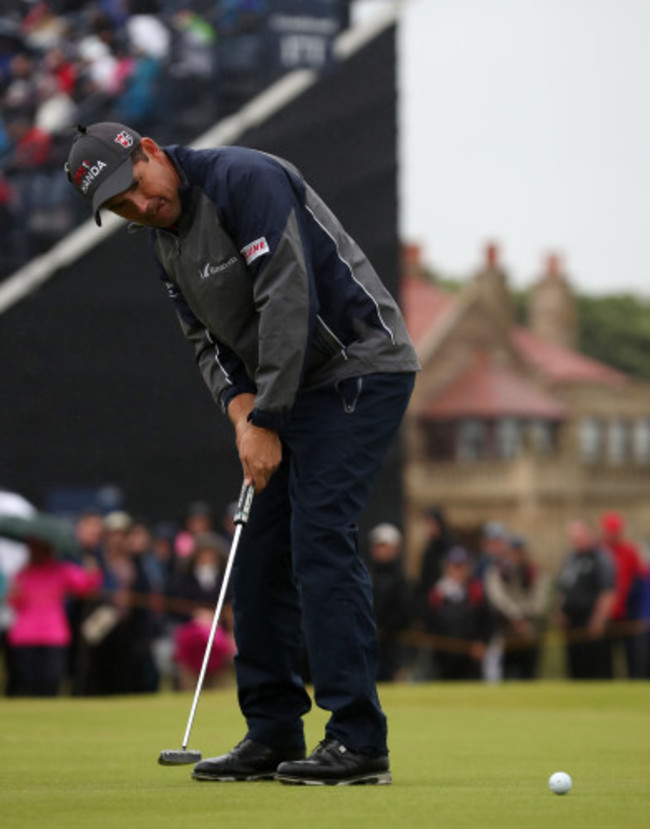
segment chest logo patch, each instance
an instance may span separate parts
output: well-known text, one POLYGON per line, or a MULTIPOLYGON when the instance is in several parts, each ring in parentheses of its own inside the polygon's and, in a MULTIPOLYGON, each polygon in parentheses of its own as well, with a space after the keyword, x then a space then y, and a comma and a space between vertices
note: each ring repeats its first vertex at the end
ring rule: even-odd
POLYGON ((232 256, 231 258, 224 262, 217 265, 213 265, 208 262, 200 271, 200 275, 201 279, 206 279, 229 268, 237 262, 237 256, 232 256))

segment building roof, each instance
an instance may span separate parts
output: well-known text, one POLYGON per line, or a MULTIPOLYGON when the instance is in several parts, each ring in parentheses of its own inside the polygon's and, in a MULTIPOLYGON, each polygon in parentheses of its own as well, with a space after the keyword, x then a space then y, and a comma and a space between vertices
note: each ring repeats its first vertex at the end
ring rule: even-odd
POLYGON ((563 346, 546 341, 527 329, 517 327, 512 330, 511 338, 517 349, 527 362, 533 366, 553 383, 566 384, 577 382, 590 382, 615 388, 619 388, 627 382, 627 377, 622 373, 602 363, 563 346))
POLYGON ((561 420, 567 415, 564 404, 540 389, 532 382, 491 357, 486 351, 477 351, 466 369, 459 374, 445 387, 425 400, 419 408, 418 415, 431 419, 444 420, 465 417, 487 418, 510 417, 561 420))
MULTIPOLYGON (((620 389, 627 381, 626 375, 600 362, 569 348, 549 342, 525 328, 514 326, 510 334, 510 341, 515 351, 545 379, 555 384, 592 383, 620 389)), ((428 278, 406 275, 402 281, 402 306, 407 326, 418 352, 443 316, 452 311, 459 297, 445 291, 428 278)))
POLYGON ((402 279, 400 296, 402 309, 410 335, 417 349, 435 322, 441 314, 455 303, 456 297, 442 289, 431 280, 408 275, 402 279))

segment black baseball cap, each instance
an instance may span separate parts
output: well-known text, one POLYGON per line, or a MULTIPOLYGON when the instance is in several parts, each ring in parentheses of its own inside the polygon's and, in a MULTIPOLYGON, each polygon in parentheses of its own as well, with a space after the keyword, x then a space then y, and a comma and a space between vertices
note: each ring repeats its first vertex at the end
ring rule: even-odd
POLYGON ((79 125, 65 167, 68 179, 85 199, 91 203, 96 223, 101 226, 100 208, 109 199, 129 188, 133 180, 133 168, 131 156, 141 140, 141 136, 133 129, 123 124, 115 122, 101 122, 85 127, 79 125))
POLYGON ((458 546, 453 546, 445 555, 444 560, 448 563, 458 565, 465 565, 471 563, 471 557, 465 548, 458 546))

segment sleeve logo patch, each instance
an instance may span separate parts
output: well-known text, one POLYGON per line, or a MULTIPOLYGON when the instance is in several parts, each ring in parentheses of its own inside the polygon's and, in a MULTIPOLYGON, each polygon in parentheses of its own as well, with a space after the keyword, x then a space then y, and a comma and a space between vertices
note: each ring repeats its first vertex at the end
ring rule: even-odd
POLYGON ((245 246, 240 251, 246 262, 249 265, 259 257, 270 252, 269 246, 265 237, 261 237, 245 246))

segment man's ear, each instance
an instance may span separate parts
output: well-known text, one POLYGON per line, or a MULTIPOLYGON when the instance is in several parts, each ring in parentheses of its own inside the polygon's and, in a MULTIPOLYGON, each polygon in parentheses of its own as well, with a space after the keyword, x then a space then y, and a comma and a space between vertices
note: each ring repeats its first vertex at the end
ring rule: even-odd
POLYGON ((155 158, 161 151, 160 149, 154 140, 148 137, 142 137, 140 144, 143 150, 144 150, 148 157, 155 158))

